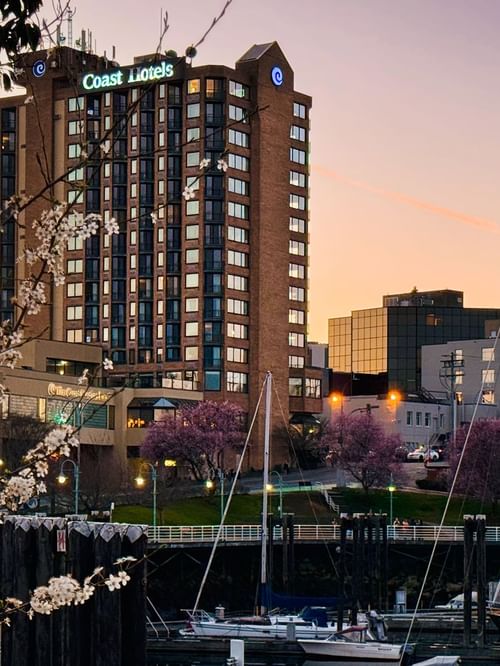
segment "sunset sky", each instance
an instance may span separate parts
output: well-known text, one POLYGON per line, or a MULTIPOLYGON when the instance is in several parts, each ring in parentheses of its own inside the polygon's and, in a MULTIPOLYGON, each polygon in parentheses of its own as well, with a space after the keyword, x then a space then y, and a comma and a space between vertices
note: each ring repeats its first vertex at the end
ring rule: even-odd
MULTIPOLYGON (((312 96, 311 168, 310 339, 326 341, 328 317, 350 314, 351 310, 381 305, 382 294, 421 289, 464 289, 466 306, 500 307, 500 42, 498 38, 500 2, 496 0, 258 0, 234 0, 223 19, 200 48, 195 64, 225 64, 232 66, 251 44, 278 41, 295 72, 295 88, 312 96)), ((118 62, 128 64, 136 54, 154 52, 158 41, 161 7, 168 9, 170 27, 163 47, 183 53, 186 46, 198 40, 224 5, 224 0, 73 0, 77 12, 73 22, 74 39, 83 27, 92 30, 99 54, 116 44, 118 62)))

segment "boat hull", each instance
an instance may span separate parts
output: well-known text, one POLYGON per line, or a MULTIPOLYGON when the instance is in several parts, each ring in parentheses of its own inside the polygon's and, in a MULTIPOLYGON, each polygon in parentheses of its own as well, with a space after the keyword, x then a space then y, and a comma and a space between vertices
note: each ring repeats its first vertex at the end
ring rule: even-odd
MULTIPOLYGON (((289 623, 278 624, 243 624, 227 622, 191 621, 189 634, 199 637, 216 637, 225 638, 286 639, 288 636, 288 629, 289 623)), ((332 634, 332 627, 320 627, 307 625, 301 626, 300 624, 290 623, 293 625, 296 639, 326 638, 332 634)))
POLYGON ((402 646, 371 641, 362 643, 340 640, 322 640, 306 639, 297 641, 307 655, 316 659, 324 659, 330 661, 385 662, 395 662, 400 660, 402 652, 402 646))

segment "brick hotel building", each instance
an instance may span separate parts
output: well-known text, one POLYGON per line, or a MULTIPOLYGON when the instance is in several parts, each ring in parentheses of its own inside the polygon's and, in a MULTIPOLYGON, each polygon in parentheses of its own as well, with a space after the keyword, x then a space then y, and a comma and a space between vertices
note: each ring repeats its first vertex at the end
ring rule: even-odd
MULTIPOLYGON (((51 286, 50 301, 33 324, 33 331, 46 330, 50 340, 100 345, 115 363, 107 384, 114 387, 133 380, 135 387, 173 389, 202 391, 205 398, 236 401, 252 416, 266 370, 273 371, 277 396, 273 406, 274 425, 283 424, 282 413, 294 423, 307 423, 312 415, 321 412, 321 370, 307 367, 308 208, 308 154, 310 97, 294 90, 294 74, 278 44, 253 45, 237 62, 234 69, 217 65, 194 67, 183 58, 136 57, 132 66, 121 67, 100 56, 65 47, 28 55, 19 76, 34 102, 25 104, 26 96, 0 99, 1 165, 1 201, 16 193, 34 195, 45 185, 44 170, 53 180, 68 171, 68 177, 54 186, 55 195, 85 214, 94 212, 119 221, 120 233, 109 238, 103 234, 69 246, 66 257, 67 281, 62 287, 51 286), (187 200, 181 195, 186 186, 194 187, 195 197, 187 200), (228 166, 226 173, 215 166, 222 153, 228 166), (206 157, 211 164, 203 173, 198 165, 206 157)), ((15 284, 24 277, 26 268, 15 259, 32 240, 28 218, 25 231, 6 223, 0 242, 0 317, 11 317, 15 284)), ((254 446, 250 465, 261 467, 261 445, 254 446)), ((262 441, 263 415, 258 420, 254 441, 262 441)), ((273 455, 273 463, 286 460, 285 449, 273 455)), ((31 206, 30 217, 43 209, 42 201, 31 206)))

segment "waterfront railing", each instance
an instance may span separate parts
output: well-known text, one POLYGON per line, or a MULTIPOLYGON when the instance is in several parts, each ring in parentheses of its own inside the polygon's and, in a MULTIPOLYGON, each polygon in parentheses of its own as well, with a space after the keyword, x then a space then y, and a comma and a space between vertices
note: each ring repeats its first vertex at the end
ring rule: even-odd
MULTIPOLYGON (((421 543, 438 541, 446 543, 463 541, 463 526, 445 526, 440 529, 437 525, 425 525, 423 526, 387 526, 387 541, 392 542, 404 542, 421 543)), ((165 526, 149 527, 148 532, 148 538, 150 542, 161 544, 209 544, 214 542, 219 529, 219 525, 205 525, 203 526, 165 526)), ((340 525, 305 525, 295 524, 294 529, 294 541, 299 542, 340 541, 340 525)), ((261 525, 228 525, 223 528, 221 542, 244 543, 259 543, 261 538, 261 525)), ((500 542, 500 527, 486 527, 486 542, 500 542)), ((283 529, 277 526, 273 528, 273 540, 279 543, 283 538, 283 529)), ((373 541, 383 536, 381 530, 371 527, 371 536, 373 541)), ((352 540, 352 532, 347 530, 347 540, 352 540)))

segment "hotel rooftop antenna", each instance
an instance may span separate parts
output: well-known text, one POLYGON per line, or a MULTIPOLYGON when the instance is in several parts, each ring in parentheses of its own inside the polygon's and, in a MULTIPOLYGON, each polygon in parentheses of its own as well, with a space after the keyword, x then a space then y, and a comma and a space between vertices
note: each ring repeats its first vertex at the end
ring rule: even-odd
POLYGON ((73 31, 72 20, 76 10, 72 10, 69 6, 67 12, 67 27, 68 41, 68 45, 71 49, 73 46, 73 31))

